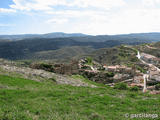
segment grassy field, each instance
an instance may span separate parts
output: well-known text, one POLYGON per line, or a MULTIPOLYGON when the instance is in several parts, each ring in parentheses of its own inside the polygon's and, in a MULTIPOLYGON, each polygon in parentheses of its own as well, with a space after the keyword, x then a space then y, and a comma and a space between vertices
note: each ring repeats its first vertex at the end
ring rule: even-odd
POLYGON ((108 87, 100 86, 100 84, 97 88, 81 87, 75 87, 67 85, 58 85, 52 81, 40 82, 7 76, 2 76, 1 74, 0 79, 0 120, 126 120, 130 119, 123 116, 127 113, 132 114, 148 113, 149 114, 160 114, 160 95, 149 95, 148 93, 144 94, 140 92, 133 92, 126 90, 116 90, 108 87))

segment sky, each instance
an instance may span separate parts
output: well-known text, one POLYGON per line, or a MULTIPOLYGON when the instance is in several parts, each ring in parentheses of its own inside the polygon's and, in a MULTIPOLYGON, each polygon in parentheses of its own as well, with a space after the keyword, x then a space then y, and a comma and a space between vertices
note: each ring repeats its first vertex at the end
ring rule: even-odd
POLYGON ((156 32, 160 32, 160 0, 0 0, 0 34, 40 34, 54 32, 77 33, 81 33, 93 35, 112 34, 120 34, 137 33, 156 32))

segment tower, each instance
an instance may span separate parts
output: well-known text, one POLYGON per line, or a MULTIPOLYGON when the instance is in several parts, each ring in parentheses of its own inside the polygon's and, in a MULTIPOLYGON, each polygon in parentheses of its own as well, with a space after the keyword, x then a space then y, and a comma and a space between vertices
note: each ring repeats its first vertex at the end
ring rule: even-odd
MULTIPOLYGON (((143 91, 144 93, 147 92, 147 83, 149 76, 149 74, 144 74, 143 76, 144 80, 144 84, 143 91)), ((148 73, 148 72, 147 71, 147 73, 148 73)))

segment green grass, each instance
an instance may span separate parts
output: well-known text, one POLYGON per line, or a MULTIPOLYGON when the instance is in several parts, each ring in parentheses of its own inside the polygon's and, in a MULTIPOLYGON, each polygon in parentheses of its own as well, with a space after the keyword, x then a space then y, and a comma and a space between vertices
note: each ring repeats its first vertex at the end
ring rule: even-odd
POLYGON ((58 85, 52 81, 40 82, 19 78, 12 77, 8 76, 2 76, 1 74, 0 79, 0 120, 128 120, 124 116, 125 113, 129 113, 132 114, 137 113, 141 113, 160 114, 160 95, 149 95, 148 93, 144 94, 140 92, 133 92, 125 90, 116 90, 108 87, 100 86, 96 88, 82 87, 75 87, 68 85, 58 85))

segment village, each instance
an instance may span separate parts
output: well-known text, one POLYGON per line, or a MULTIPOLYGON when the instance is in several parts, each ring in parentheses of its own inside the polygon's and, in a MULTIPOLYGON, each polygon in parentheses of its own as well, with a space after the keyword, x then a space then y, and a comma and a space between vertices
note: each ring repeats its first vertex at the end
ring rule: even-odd
POLYGON ((87 75, 91 76, 91 75, 95 77, 90 77, 91 80, 98 82, 101 80, 103 80, 100 82, 102 82, 112 87, 118 82, 123 82, 127 83, 130 87, 136 86, 142 89, 143 91, 144 92, 151 91, 151 94, 160 94, 160 91, 156 91, 155 88, 155 84, 159 83, 160 81, 160 70, 159 68, 154 65, 156 65, 160 63, 160 59, 156 57, 145 53, 141 53, 141 56, 139 52, 137 53, 137 57, 142 63, 146 68, 146 72, 144 73, 141 71, 134 68, 136 67, 128 67, 124 65, 117 65, 111 66, 109 65, 97 66, 100 65, 95 62, 92 62, 95 64, 89 65, 85 63, 87 63, 87 59, 84 59, 80 60, 79 64, 79 68, 83 70, 87 73, 87 75), (101 74, 112 73, 113 75, 107 77, 104 75, 99 76, 98 73, 101 74), (102 77, 103 76, 105 80, 100 79, 102 78, 102 77), (103 73, 102 71, 103 69, 103 73), (83 69, 84 68, 86 69, 83 69))
POLYGON ((133 87, 135 86, 137 87, 144 92, 148 91, 152 94, 160 94, 160 91, 156 90, 156 84, 160 83, 160 70, 156 65, 160 64, 160 59, 156 57, 149 54, 137 52, 137 56, 136 56, 139 60, 139 62, 134 64, 133 63, 133 66, 122 65, 124 64, 111 65, 101 64, 97 62, 90 57, 86 57, 79 60, 72 60, 70 64, 56 64, 52 65, 42 64, 34 64, 30 66, 31 68, 38 69, 42 69, 59 74, 72 75, 77 75, 75 74, 81 75, 92 81, 99 83, 101 83, 109 86, 114 87, 115 84, 120 83, 126 83, 129 87, 133 87))

